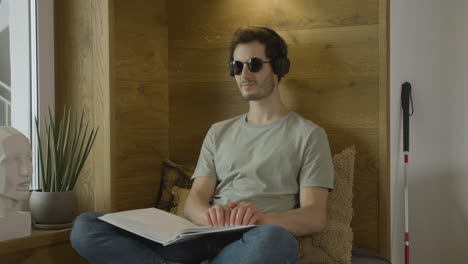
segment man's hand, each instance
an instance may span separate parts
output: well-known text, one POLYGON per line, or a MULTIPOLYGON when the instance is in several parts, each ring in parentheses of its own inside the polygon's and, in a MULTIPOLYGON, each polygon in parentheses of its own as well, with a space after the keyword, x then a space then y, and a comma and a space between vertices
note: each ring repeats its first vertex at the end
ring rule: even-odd
POLYGON ((235 203, 230 203, 229 206, 233 206, 230 215, 230 219, 229 221, 230 225, 251 225, 262 222, 265 216, 261 210, 251 203, 242 202, 238 205, 235 203))
POLYGON ((238 225, 252 225, 260 222, 264 218, 264 214, 257 208, 252 204, 244 202, 240 203, 240 204, 232 202, 225 206, 221 205, 215 205, 211 207, 203 214, 204 224, 208 226, 217 227, 229 226, 238 225))
POLYGON ((204 224, 208 226, 217 227, 229 226, 229 222, 230 218, 231 209, 228 204, 228 206, 218 205, 218 204, 209 208, 203 215, 204 224))

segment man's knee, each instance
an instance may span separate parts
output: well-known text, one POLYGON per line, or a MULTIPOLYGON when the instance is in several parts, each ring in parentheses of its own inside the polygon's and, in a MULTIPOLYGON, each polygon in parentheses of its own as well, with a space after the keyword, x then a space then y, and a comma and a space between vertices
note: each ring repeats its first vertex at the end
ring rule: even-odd
POLYGON ((277 257, 281 258, 284 257, 287 259, 297 259, 299 254, 299 250, 295 238, 289 231, 282 227, 277 225, 263 225, 257 227, 256 234, 253 234, 259 245, 259 250, 265 250, 270 253, 269 255, 273 257, 277 257))
POLYGON ((93 241, 95 234, 100 232, 105 223, 97 218, 103 215, 103 213, 93 212, 87 212, 82 214, 81 214, 75 219, 70 237, 70 241, 73 248, 79 252, 83 250, 87 247, 92 247, 93 241))
POLYGON ((282 227, 277 225, 273 225, 269 224, 271 225, 262 225, 257 227, 258 231, 259 232, 261 237, 262 237, 266 240, 274 242, 295 243, 295 241, 294 237, 289 231, 282 227))

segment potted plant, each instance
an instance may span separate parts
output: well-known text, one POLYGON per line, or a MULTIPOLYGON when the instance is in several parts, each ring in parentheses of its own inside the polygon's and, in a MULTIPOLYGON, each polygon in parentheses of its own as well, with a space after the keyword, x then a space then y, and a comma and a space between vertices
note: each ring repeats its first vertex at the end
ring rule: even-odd
POLYGON ((49 116, 48 120, 44 120, 44 126, 45 132, 41 137, 39 123, 36 117, 36 128, 38 149, 40 189, 32 192, 30 200, 30 208, 34 226, 40 228, 52 229, 66 227, 70 226, 76 215, 77 209, 76 199, 73 190, 85 162, 91 150, 99 129, 93 129, 89 132, 89 122, 84 120, 84 111, 82 111, 79 123, 76 113, 72 121, 71 107, 68 111, 64 110, 64 117, 57 128, 49 108, 49 116))

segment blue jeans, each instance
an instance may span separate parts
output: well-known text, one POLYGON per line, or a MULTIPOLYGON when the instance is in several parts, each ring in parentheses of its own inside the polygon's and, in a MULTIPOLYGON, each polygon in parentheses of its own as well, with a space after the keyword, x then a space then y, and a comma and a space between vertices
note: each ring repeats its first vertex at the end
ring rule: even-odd
POLYGON ((88 212, 80 215, 75 221, 71 234, 71 244, 81 257, 93 264, 99 264, 110 263, 115 264, 124 263, 128 264, 173 263, 247 264, 252 263, 258 264, 265 263, 271 264, 278 263, 296 263, 298 259, 298 247, 292 234, 282 227, 275 225, 264 225, 253 228, 246 231, 231 233, 212 234, 195 239, 170 245, 165 247, 158 243, 141 237, 116 227, 96 218, 105 213, 88 212))

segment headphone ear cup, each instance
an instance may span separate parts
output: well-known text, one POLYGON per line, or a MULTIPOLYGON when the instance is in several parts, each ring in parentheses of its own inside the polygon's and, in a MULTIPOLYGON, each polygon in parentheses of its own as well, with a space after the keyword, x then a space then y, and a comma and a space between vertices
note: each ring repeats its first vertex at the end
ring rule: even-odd
POLYGON ((272 69, 274 73, 275 74, 279 75, 279 64, 280 58, 278 58, 272 61, 274 62, 270 65, 272 65, 272 69))
POLYGON ((290 62, 288 58, 286 57, 282 57, 275 59, 273 63, 273 69, 274 73, 280 76, 283 76, 289 72, 290 64, 290 62))
POLYGON ((290 67, 290 62, 289 58, 285 57, 282 63, 281 70, 282 68, 282 76, 286 75, 289 71, 290 67))

